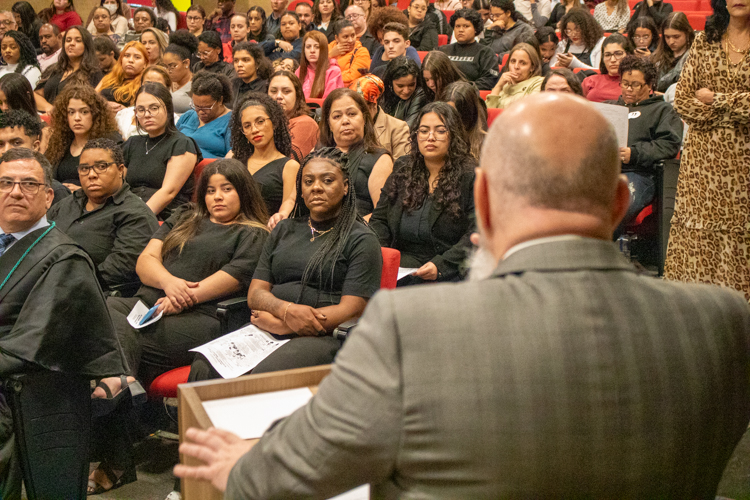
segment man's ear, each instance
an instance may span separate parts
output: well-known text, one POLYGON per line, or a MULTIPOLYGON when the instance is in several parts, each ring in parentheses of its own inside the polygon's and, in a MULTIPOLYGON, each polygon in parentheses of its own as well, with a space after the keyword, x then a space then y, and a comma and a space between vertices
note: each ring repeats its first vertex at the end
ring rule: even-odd
POLYGON ((33 143, 33 148, 32 146, 33 151, 39 151, 41 143, 40 139, 36 139, 33 143))
POLYGON ((492 225, 490 213, 489 185, 486 173, 479 167, 475 169, 474 199, 475 203, 475 210, 478 228, 489 237, 492 233, 492 225))
POLYGON ((405 44, 407 47, 411 45, 410 41, 411 40, 407 39, 405 40, 405 44))
POLYGON ((628 210, 630 202, 630 191, 627 178, 625 175, 621 174, 618 179, 618 182, 616 190, 615 200, 611 215, 612 230, 618 227, 628 210))
POLYGON ((47 187, 46 190, 45 194, 46 198, 46 209, 49 210, 54 200, 54 191, 51 187, 47 187))

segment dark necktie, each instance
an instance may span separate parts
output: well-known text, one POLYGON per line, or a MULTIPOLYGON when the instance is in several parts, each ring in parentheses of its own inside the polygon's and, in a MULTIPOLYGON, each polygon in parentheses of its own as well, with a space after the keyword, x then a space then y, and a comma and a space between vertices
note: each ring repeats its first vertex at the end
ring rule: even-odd
POLYGON ((7 248, 11 243, 15 241, 15 237, 11 234, 8 233, 0 235, 0 256, 2 256, 7 248))

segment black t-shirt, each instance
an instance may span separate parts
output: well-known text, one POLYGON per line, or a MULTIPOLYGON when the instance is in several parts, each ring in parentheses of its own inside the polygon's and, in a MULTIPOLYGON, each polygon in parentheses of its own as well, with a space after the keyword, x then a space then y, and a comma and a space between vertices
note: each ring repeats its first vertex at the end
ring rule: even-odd
MULTIPOLYGON (((67 84, 68 84, 77 80, 70 75, 63 82, 62 80, 63 72, 55 72, 44 83, 37 86, 38 89, 43 84, 43 91, 45 100, 50 104, 54 104, 54 100, 67 84)), ((88 78, 89 84, 95 88, 103 77, 101 70, 98 70, 91 73, 88 78)))
MULTIPOLYGON (((326 286, 321 288, 317 272, 314 272, 300 298, 302 287, 302 276, 309 260, 330 234, 316 236, 315 241, 310 241, 311 233, 307 217, 282 220, 275 228, 267 240, 253 278, 272 283, 272 294, 277 298, 317 308, 339 303, 343 295, 357 296, 367 299, 379 289, 382 266, 382 257, 378 240, 374 233, 359 221, 355 223, 334 268, 333 283, 330 283, 331 271, 330 265, 324 266, 322 275, 326 286)), ((332 223, 316 225, 316 229, 325 230, 332 227, 332 223)))
MULTIPOLYGON (((154 138, 138 135, 130 137, 123 146, 125 164, 128 169, 126 179, 134 193, 146 202, 162 186, 167 168, 167 163, 172 157, 181 155, 189 152, 198 155, 197 162, 202 161, 202 155, 192 139, 179 132, 166 133, 154 138)), ((158 215, 164 219, 168 218, 175 209, 190 200, 195 185, 192 174, 169 205, 158 215)))
MULTIPOLYGON (((80 186, 80 179, 77 169, 79 164, 80 156, 73 156, 70 152, 70 148, 68 148, 64 156, 55 168, 55 179, 63 183, 71 183, 80 186)), ((119 132, 114 132, 106 136, 106 138, 113 140, 120 146, 122 143, 122 137, 119 132)))
POLYGON ((268 163, 253 174, 254 180, 259 184, 262 197, 266 205, 269 216, 277 213, 283 201, 283 170, 286 164, 291 159, 288 157, 283 157, 268 163))
MULTIPOLYGON (((265 229, 241 224, 216 224, 205 218, 200 224, 195 235, 186 242, 180 253, 179 247, 171 250, 163 259, 163 265, 174 277, 197 283, 219 271, 223 271, 239 281, 241 288, 230 296, 242 296, 246 294, 264 247, 265 242, 269 235, 265 229)), ((163 241, 186 211, 178 210, 175 214, 163 223, 152 238, 163 241)), ((143 286, 138 295, 142 296, 150 290, 149 302, 153 303, 160 297, 164 295, 163 291, 143 286)), ((204 304, 214 305, 228 297, 226 296, 204 304)))
POLYGON ((266 94, 268 89, 268 80, 259 78, 257 78, 246 84, 241 78, 237 77, 232 80, 232 93, 234 97, 234 102, 233 107, 244 100, 245 96, 250 92, 258 92, 266 94))

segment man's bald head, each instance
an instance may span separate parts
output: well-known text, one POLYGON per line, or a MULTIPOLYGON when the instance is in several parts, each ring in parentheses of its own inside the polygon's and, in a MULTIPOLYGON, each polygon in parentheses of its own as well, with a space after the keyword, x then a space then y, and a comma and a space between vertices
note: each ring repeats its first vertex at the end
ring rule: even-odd
POLYGON ((490 185, 495 194, 534 207, 596 214, 609 213, 614 202, 620 168, 617 137, 609 122, 586 101, 580 97, 555 93, 541 93, 527 97, 508 108, 496 121, 485 140, 481 163, 482 168, 487 174, 490 185))

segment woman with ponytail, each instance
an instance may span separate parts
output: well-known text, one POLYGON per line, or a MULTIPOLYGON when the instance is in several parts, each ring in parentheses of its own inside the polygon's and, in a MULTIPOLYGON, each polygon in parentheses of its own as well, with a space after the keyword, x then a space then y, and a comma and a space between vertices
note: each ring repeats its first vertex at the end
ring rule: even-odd
MULTIPOLYGON (((292 339, 253 368, 252 374, 331 363, 343 342, 331 334, 340 324, 361 315, 368 300, 379 288, 382 259, 377 237, 357 214, 356 196, 342 153, 335 148, 321 148, 309 156, 297 175, 296 217, 280 221, 267 240, 248 292, 248 304, 252 312, 252 323, 262 329, 277 335, 290 335, 292 339)), ((198 355, 192 366, 190 380, 201 380, 220 377, 202 355, 198 355)))

